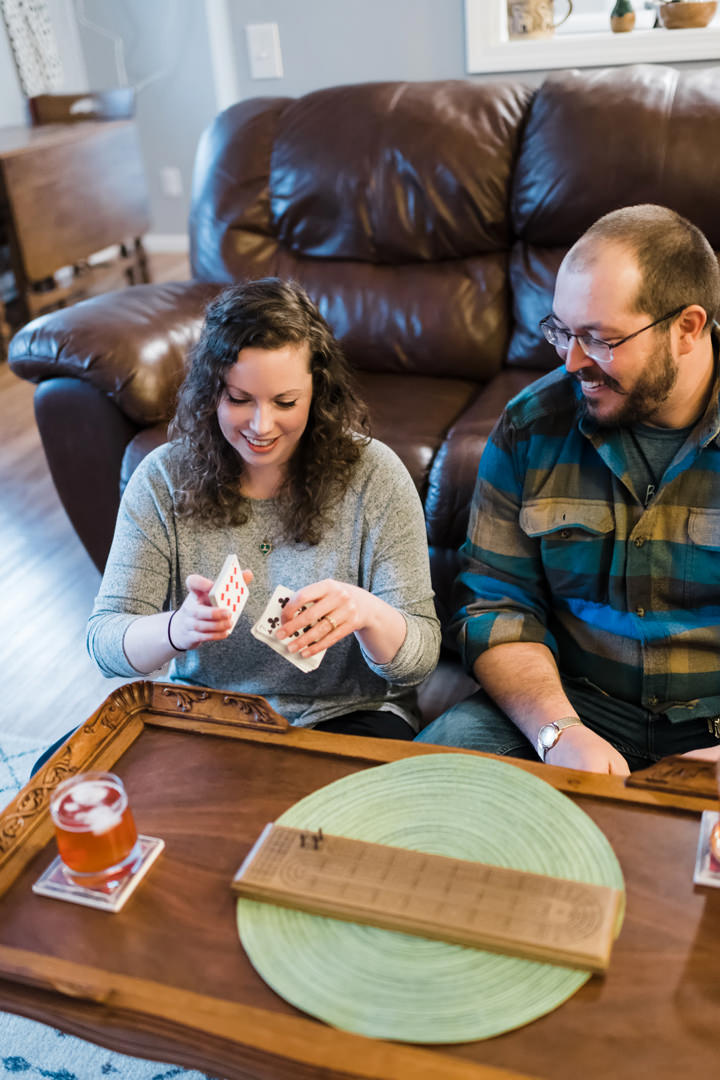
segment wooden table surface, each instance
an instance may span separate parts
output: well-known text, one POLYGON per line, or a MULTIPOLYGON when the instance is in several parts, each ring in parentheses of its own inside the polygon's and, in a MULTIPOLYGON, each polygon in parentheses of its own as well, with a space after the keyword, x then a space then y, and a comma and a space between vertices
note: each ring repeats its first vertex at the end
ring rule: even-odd
POLYGON ((518 762, 571 795, 606 834, 620 861, 627 885, 627 915, 606 977, 594 977, 561 1008, 525 1027, 490 1040, 431 1049, 373 1040, 336 1030, 310 1018, 281 999, 254 972, 238 939, 230 880, 263 826, 311 791, 350 773, 409 755, 448 752, 428 746, 290 730, 259 700, 141 682, 117 691, 0 816, 0 1007, 26 1015, 124 1052, 178 1062, 230 1080, 291 1077, 462 1078, 541 1077, 556 1080, 689 1076, 696 1080, 717 1076, 720 1003, 720 891, 692 886, 700 810, 714 806, 710 801, 626 788, 620 780, 518 762), (124 778, 141 831, 164 838, 167 848, 124 910, 114 915, 38 897, 30 887, 55 854, 46 804, 56 783, 78 768, 111 766, 124 778))

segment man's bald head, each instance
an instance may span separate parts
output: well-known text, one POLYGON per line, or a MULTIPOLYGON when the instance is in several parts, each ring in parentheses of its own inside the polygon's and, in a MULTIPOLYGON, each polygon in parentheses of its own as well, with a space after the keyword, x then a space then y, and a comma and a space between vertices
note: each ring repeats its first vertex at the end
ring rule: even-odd
POLYGON ((604 215, 589 228, 570 250, 563 261, 564 271, 590 268, 602 251, 617 249, 617 259, 629 258, 635 260, 640 272, 640 283, 636 296, 628 296, 628 309, 658 319, 674 309, 693 304, 700 305, 707 313, 706 333, 720 316, 720 270, 716 256, 703 233, 688 220, 668 208, 651 204, 644 204, 622 208, 604 215))

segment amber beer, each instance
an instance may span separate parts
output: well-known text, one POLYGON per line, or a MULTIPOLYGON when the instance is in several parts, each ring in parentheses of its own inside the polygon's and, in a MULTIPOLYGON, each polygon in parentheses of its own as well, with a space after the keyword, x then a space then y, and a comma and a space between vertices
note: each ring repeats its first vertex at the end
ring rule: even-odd
POLYGON ((120 778, 110 772, 89 772, 78 774, 59 785, 53 795, 50 806, 59 851, 65 876, 74 884, 109 891, 121 883, 139 865, 140 853, 137 831, 128 802, 127 794, 120 778))

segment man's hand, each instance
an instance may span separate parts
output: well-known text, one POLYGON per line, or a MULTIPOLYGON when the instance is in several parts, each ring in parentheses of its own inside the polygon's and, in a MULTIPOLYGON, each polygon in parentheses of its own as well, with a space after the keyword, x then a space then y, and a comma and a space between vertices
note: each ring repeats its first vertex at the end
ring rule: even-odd
POLYGON ((629 766, 621 754, 613 748, 609 742, 584 725, 576 725, 563 730, 554 746, 546 753, 545 760, 548 764, 587 771, 625 776, 630 774, 629 766))

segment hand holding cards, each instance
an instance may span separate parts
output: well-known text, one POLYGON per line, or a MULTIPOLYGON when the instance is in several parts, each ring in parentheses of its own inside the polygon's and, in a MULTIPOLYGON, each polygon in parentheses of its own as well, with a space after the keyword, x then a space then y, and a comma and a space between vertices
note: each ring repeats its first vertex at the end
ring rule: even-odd
MULTIPOLYGON (((260 617, 251 629, 252 635, 304 672, 308 672, 317 668, 325 654, 325 649, 310 658, 288 652, 288 646, 315 623, 310 622, 307 627, 282 640, 277 639, 276 634, 281 625, 283 609, 295 591, 284 586, 278 586, 260 617)), ((212 607, 224 607, 231 615, 231 632, 247 602, 249 592, 236 554, 229 554, 208 595, 212 607)))
POLYGON ((307 672, 314 670, 319 666, 325 654, 326 650, 319 652, 313 656, 306 657, 288 652, 288 646, 314 624, 311 620, 303 631, 298 631, 289 638, 282 640, 277 639, 276 634, 281 625, 282 613, 285 606, 289 601, 294 590, 278 585, 264 611, 251 630, 253 636, 267 645, 301 670, 307 672))
POLYGON ((248 595, 248 587, 244 580, 237 556, 229 553, 212 587, 207 594, 212 606, 226 608, 231 616, 231 631, 233 630, 247 601, 248 595))

